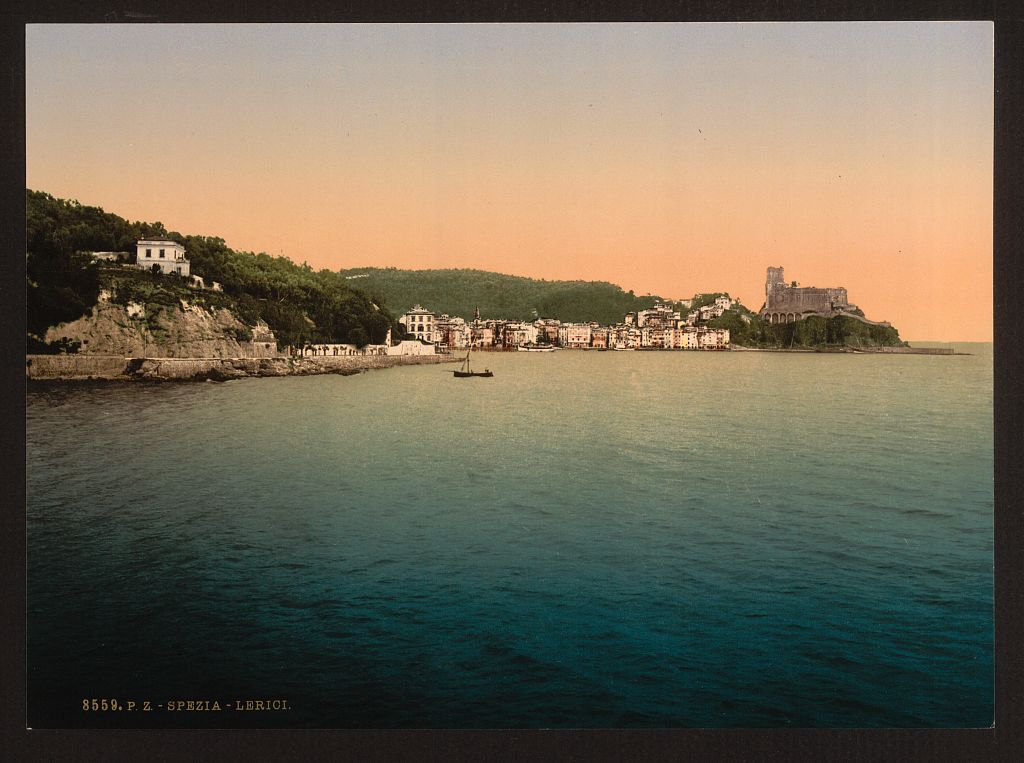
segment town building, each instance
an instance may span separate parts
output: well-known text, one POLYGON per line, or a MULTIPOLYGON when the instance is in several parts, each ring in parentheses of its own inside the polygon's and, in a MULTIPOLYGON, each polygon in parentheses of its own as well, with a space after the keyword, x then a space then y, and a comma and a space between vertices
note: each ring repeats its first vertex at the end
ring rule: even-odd
POLYGON ((608 347, 611 349, 635 349, 641 345, 642 335, 642 330, 637 328, 633 325, 627 323, 623 323, 609 328, 608 347))
POLYGON ((521 345, 534 344, 537 339, 537 328, 531 323, 510 322, 503 327, 502 336, 502 345, 507 349, 514 349, 521 345))
POLYGON ((470 328, 464 319, 457 316, 453 317, 443 314, 437 320, 435 326, 435 332, 439 339, 440 346, 456 349, 463 349, 469 346, 471 339, 470 328))
POLYGON ((443 338, 437 328, 438 318, 437 314, 424 308, 417 303, 413 308, 398 318, 398 322, 404 327, 406 334, 435 345, 442 344, 443 338))
POLYGON ((534 321, 534 325, 537 329, 537 342, 547 344, 558 345, 558 334, 561 323, 558 319, 539 319, 534 321))
POLYGON ((672 345, 673 349, 690 350, 695 350, 700 349, 697 327, 677 327, 673 332, 672 345))
POLYGON ((473 347, 484 348, 493 347, 495 343, 496 332, 494 322, 475 322, 471 327, 471 343, 473 347))
MULTIPOLYGON (((307 345, 301 348, 300 353, 303 357, 309 356, 318 357, 359 356, 386 355, 390 354, 388 345, 367 345, 361 348, 349 343, 316 343, 307 345)), ((434 348, 426 345, 430 351, 426 354, 433 354, 434 348)))
POLYGON ((167 274, 175 274, 187 277, 190 273, 190 263, 186 256, 186 250, 182 245, 170 239, 156 238, 149 238, 137 241, 136 267, 145 270, 167 274))
POLYGON ((698 332, 698 338, 699 348, 703 350, 719 350, 728 348, 730 340, 729 330, 724 328, 708 328, 698 332))
POLYGON ((592 328, 589 324, 562 324, 559 328, 559 343, 563 348, 577 349, 588 348, 590 345, 592 328))
POLYGON ((667 329, 662 326, 652 326, 648 325, 640 329, 641 333, 641 347, 653 349, 662 349, 671 348, 671 333, 673 329, 667 329), (666 334, 668 334, 668 343, 666 346, 666 334))
MULTIPOLYGON (((661 303, 657 303, 651 309, 639 311, 636 315, 635 324, 640 328, 647 326, 658 328, 664 328, 674 326, 676 321, 680 320, 680 314, 669 306, 661 303)), ((628 322, 629 314, 627 314, 627 324, 628 322)))

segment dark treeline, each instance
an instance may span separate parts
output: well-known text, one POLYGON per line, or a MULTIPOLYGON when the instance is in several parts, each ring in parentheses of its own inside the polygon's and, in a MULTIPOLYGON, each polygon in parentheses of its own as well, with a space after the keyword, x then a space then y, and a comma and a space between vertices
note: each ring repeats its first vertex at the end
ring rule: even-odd
MULTIPOLYGON (((44 350, 41 339, 48 327, 83 316, 96 304, 105 271, 91 261, 87 251, 125 251, 134 259, 137 239, 155 236, 165 237, 185 245, 193 274, 221 283, 230 308, 240 319, 251 324, 262 318, 274 331, 282 344, 299 345, 305 342, 350 342, 359 346, 384 342, 390 327, 398 338, 401 329, 380 300, 352 287, 340 274, 326 270, 317 271, 282 257, 233 251, 221 238, 181 234, 166 230, 162 223, 130 222, 99 208, 54 198, 46 193, 27 190, 28 331, 30 352, 44 350)), ((186 288, 175 275, 164 278, 166 289, 186 288)), ((195 301, 194 290, 188 296, 195 301)))
POLYGON ((388 308, 399 314, 418 304, 436 312, 470 319, 478 306, 482 317, 530 320, 538 318, 555 318, 565 322, 595 321, 607 325, 621 322, 626 313, 650 308, 660 299, 655 296, 637 296, 614 284, 603 282, 543 280, 470 269, 403 270, 392 268, 356 268, 342 271, 343 276, 354 277, 350 282, 381 296, 388 308))
POLYGON ((854 318, 843 316, 810 316, 794 323, 782 324, 770 324, 742 306, 724 312, 722 316, 707 321, 708 326, 730 329, 730 342, 742 346, 764 348, 803 348, 839 346, 859 347, 900 346, 906 344, 900 339, 897 328, 866 324, 854 318))

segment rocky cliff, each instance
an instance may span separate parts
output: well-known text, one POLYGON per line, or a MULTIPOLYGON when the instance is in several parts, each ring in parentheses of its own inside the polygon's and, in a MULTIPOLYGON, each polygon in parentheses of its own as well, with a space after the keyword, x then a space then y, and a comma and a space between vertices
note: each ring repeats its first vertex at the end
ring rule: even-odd
POLYGON ((279 356, 276 338, 266 325, 247 326, 226 309, 207 308, 191 304, 183 299, 173 306, 129 302, 126 306, 114 303, 109 292, 103 291, 91 313, 77 320, 51 327, 45 337, 46 341, 79 343, 78 354, 134 357, 195 358, 264 358, 279 356))

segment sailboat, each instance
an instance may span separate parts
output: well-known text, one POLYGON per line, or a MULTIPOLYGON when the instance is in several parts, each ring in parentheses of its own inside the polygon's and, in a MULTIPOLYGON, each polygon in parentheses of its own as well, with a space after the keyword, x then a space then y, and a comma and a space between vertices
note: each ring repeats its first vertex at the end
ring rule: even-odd
POLYGON ((487 369, 482 372, 475 372, 470 369, 470 360, 471 346, 467 350, 467 354, 460 369, 452 372, 455 378, 478 377, 493 377, 493 372, 487 369))

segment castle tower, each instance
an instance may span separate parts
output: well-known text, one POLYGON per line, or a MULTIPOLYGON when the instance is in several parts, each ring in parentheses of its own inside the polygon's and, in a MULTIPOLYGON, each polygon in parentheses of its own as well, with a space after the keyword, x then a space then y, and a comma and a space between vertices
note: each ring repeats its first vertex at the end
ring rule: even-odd
POLYGON ((765 307, 766 310, 770 308, 773 302, 772 297, 776 288, 785 288, 784 267, 767 267, 765 307))

